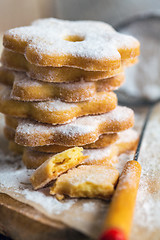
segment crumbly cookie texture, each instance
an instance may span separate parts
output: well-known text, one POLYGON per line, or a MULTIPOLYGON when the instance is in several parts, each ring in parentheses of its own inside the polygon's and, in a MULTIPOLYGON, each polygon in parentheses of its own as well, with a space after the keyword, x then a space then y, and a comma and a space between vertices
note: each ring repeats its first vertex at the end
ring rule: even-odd
MULTIPOLYGON (((15 138, 15 142, 21 145, 33 147, 40 146, 56 144, 66 146, 82 146, 87 144, 92 143, 98 140, 99 136, 103 134, 122 131, 127 129, 133 126, 134 122, 134 114, 132 110, 126 107, 117 106, 114 110, 107 113, 99 115, 90 116, 86 116, 79 118, 72 122, 65 125, 59 125, 53 126, 48 124, 38 123, 33 121, 27 120, 19 120, 16 130, 15 138)), ((11 123, 16 126, 17 119, 11 123)))
POLYGON ((41 19, 34 22, 29 26, 16 28, 9 30, 4 34, 3 43, 4 47, 19 53, 22 53, 29 62, 36 65, 57 67, 66 66, 78 67, 87 70, 99 70, 99 71, 119 68, 121 64, 121 60, 137 57, 139 54, 139 43, 135 38, 117 32, 108 24, 102 22, 92 21, 69 21, 50 18, 48 19, 41 19))
POLYGON ((58 99, 65 102, 79 102, 91 100, 98 92, 105 92, 115 90, 123 84, 124 80, 124 73, 121 73, 111 78, 101 80, 94 82, 86 82, 82 80, 78 82, 72 83, 49 83, 36 80, 30 78, 24 73, 20 72, 16 72, 2 68, 0 68, 0 83, 11 86, 12 87, 11 92, 11 98, 15 100, 26 101, 41 101, 54 100, 58 99))
POLYGON ((83 156, 83 148, 75 147, 55 155, 54 155, 51 157, 46 161, 38 168, 35 171, 31 177, 31 182, 34 189, 38 189, 43 187, 63 173, 76 166, 83 162, 87 157, 88 156, 83 156))
POLYGON ((92 99, 84 102, 76 103, 65 103, 60 100, 56 100, 40 102, 27 102, 14 100, 10 97, 11 91, 10 87, 0 83, 0 111, 5 114, 16 117, 24 118, 28 118, 44 123, 49 123, 53 125, 62 124, 70 122, 78 117, 88 115, 92 115, 109 112, 114 109, 117 105, 117 98, 115 93, 111 92, 98 92, 94 95, 92 99))
POLYGON ((50 189, 50 194, 55 195, 59 199, 63 199, 65 195, 72 197, 85 198, 102 198, 107 199, 111 197, 114 191, 114 188, 118 180, 119 174, 119 172, 114 168, 106 166, 95 166, 91 165, 93 166, 80 166, 71 170, 70 170, 65 174, 61 175, 56 181, 54 185, 50 189))

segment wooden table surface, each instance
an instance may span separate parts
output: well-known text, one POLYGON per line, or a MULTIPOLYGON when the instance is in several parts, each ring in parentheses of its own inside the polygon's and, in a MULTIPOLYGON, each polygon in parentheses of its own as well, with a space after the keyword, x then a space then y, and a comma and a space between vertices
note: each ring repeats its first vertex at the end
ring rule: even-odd
MULTIPOLYGON (((16 240, 52 240, 50 239, 59 240, 89 240, 89 238, 83 234, 69 227, 62 223, 51 220, 30 206, 20 202, 3 193, 0 193, 0 233, 10 237, 16 240)), ((4 239, 8 239, 5 236, 4 239)))

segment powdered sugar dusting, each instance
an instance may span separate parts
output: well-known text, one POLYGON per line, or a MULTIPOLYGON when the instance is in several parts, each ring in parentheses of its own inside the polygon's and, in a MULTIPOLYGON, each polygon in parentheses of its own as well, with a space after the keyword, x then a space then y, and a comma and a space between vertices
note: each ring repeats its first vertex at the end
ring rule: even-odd
POLYGON ((11 155, 6 156, 2 153, 4 152, 0 152, 1 159, 4 161, 0 163, 1 164, 0 173, 0 185, 1 191, 5 192, 9 194, 14 190, 14 194, 18 199, 18 195, 21 195, 26 199, 37 204, 43 205, 44 211, 51 212, 49 213, 59 214, 65 210, 67 210, 76 202, 73 200, 69 201, 65 203, 61 203, 51 196, 47 195, 47 191, 46 190, 37 192, 32 189, 29 178, 33 172, 33 170, 27 170, 19 160, 19 158, 17 162, 16 158, 11 155), (13 162, 9 164, 7 159, 13 160, 11 161, 13 162))
POLYGON ((67 110, 71 111, 72 109, 73 107, 73 109, 78 108, 78 105, 75 103, 76 104, 72 103, 67 103, 63 102, 60 100, 55 100, 51 101, 48 101, 44 102, 34 103, 35 108, 37 108, 43 111, 51 112, 56 111, 61 111, 59 112, 63 111, 62 112, 67 110))
POLYGON ((27 87, 31 86, 36 87, 36 86, 40 87, 44 85, 47 85, 51 87, 61 87, 63 89, 71 89, 75 91, 80 89, 92 87, 92 86, 96 85, 96 82, 87 82, 83 80, 83 79, 77 82, 71 83, 73 82, 61 83, 48 83, 41 81, 33 79, 29 77, 24 73, 20 72, 16 72, 15 74, 14 72, 15 78, 14 77, 15 85, 20 86, 27 86, 27 87))
POLYGON ((67 124, 68 125, 59 125, 53 126, 48 124, 38 123, 33 121, 27 120, 22 120, 20 121, 16 130, 16 135, 19 134, 26 134, 26 136, 32 135, 36 133, 42 134, 47 133, 52 135, 53 134, 59 134, 72 137, 83 135, 89 133, 97 134, 98 129, 100 124, 104 124, 106 122, 110 123, 117 122, 123 123, 123 121, 127 121, 132 115, 133 117, 133 111, 129 108, 117 106, 116 109, 104 114, 93 116, 87 116, 79 118, 72 122, 67 124))
MULTIPOLYGON (((68 114, 70 114, 71 111, 76 111, 81 113, 81 109, 84 109, 83 115, 85 115, 86 103, 87 102, 75 103, 66 103, 60 100, 54 100, 50 101, 34 103, 33 104, 34 107, 43 111, 51 112, 55 112, 57 111, 61 112, 69 110, 68 114)), ((106 105, 109 104, 109 101, 112 101, 113 97, 113 95, 110 95, 105 92, 101 92, 103 93, 97 93, 91 98, 93 99, 88 100, 87 105, 88 103, 88 109, 90 104, 91 107, 95 100, 95 102, 99 102, 99 106, 101 105, 101 101, 103 100, 106 101, 106 105)), ((97 109, 97 113, 99 112, 97 109)), ((89 114, 89 109, 88 112, 89 114)), ((63 112, 62 114, 64 114, 63 112)), ((75 114, 76 116, 76 113, 75 114)))
POLYGON ((117 33, 111 26, 107 24, 102 22, 90 21, 67 21, 52 18, 48 19, 41 19, 34 22, 31 26, 15 28, 10 30, 5 33, 5 36, 11 36, 16 39, 20 39, 27 45, 28 49, 32 50, 37 52, 41 59, 43 54, 54 56, 54 55, 63 56, 67 55, 78 56, 86 58, 101 59, 105 58, 108 59, 116 59, 120 60, 120 55, 117 49, 122 48, 130 48, 134 46, 139 46, 138 42, 135 38, 117 33), (67 36, 74 36, 72 35, 80 37, 85 40, 75 42, 67 41, 65 40, 67 36))
POLYGON ((37 80, 33 80, 24 73, 20 72, 13 72, 12 70, 12 72, 14 75, 14 84, 18 86, 25 86, 23 87, 27 86, 25 87, 32 86, 30 87, 34 86, 32 87, 39 86, 37 87, 42 86, 40 85, 44 83, 42 82, 37 80))
MULTIPOLYGON (((11 97, 16 100, 35 101, 39 101, 59 99, 66 102, 79 102, 86 101, 93 98, 96 94, 98 92, 105 92, 109 90, 111 91, 112 90, 117 89, 118 85, 114 86, 114 78, 113 81, 113 85, 111 81, 106 80, 106 79, 94 82, 87 82, 83 80, 81 80, 77 82, 71 83, 72 82, 66 83, 48 83, 41 81, 29 78, 26 74, 20 72, 20 73, 16 72, 15 74, 14 72, 14 80, 13 87, 11 93, 11 97), (34 95, 35 91, 39 93, 37 97, 34 95), (23 96, 27 94, 27 98, 23 96)), ((115 77, 119 78, 119 76, 123 76, 122 74, 115 77)), ((121 85, 123 81, 118 83, 121 85)), ((2 79, 1 77, 0 82, 2 79)))
MULTIPOLYGON (((54 113, 58 115, 63 114, 63 116, 67 116, 69 122, 70 121, 75 117, 80 115, 90 114, 89 110, 87 112, 86 102, 76 103, 67 103, 60 100, 52 100, 40 102, 24 102, 20 101, 15 103, 21 107, 23 106, 26 111, 27 114, 31 114, 29 115, 32 116, 32 112, 36 109, 38 111, 42 111, 44 115, 50 113, 54 113), (84 108, 84 112, 80 110, 84 108)), ((99 105, 103 105, 105 104, 101 101, 106 101, 106 104, 109 104, 109 101, 112 101, 112 98, 116 96, 109 94, 111 93, 101 92, 103 93, 98 93, 94 95, 92 99, 87 102, 88 104, 88 108, 89 108, 89 104, 93 105, 94 101, 99 103, 99 105)), ((0 96, 1 100, 11 101, 11 89, 10 87, 0 83, 0 96)), ((9 102, 9 106, 10 108, 10 104, 9 102)), ((36 117, 34 118, 32 119, 36 119, 36 117)), ((3 102, 2 105, 3 107, 3 102)), ((66 120, 65 123, 67 122, 66 120)))
POLYGON ((57 180, 57 184, 62 181, 63 182, 65 182, 71 185, 72 186, 77 186, 86 183, 91 183, 96 185, 103 186, 103 187, 107 185, 110 186, 115 183, 119 176, 119 175, 118 171, 114 168, 106 166, 94 165, 90 165, 86 166, 82 165, 77 168, 74 168, 68 171, 67 174, 64 174, 60 176, 57 180))
MULTIPOLYGON (((75 103, 66 103, 59 100, 52 100, 54 101, 38 102, 27 102, 29 103, 23 102, 19 102, 19 103, 21 106, 24 105, 24 109, 25 107, 27 112, 27 109, 31 109, 33 110, 34 108, 43 111, 51 112, 56 111, 65 111, 70 110, 70 112, 72 108, 76 108, 79 106, 75 103)), ((2 84, 0 84, 0 98, 3 100, 10 101, 11 99, 10 92, 11 94, 11 88, 2 84)))
MULTIPOLYGON (((142 231, 143 235, 143 239, 152 239, 156 240, 157 238, 150 234, 150 233, 160 229, 160 214, 159 216, 160 208, 160 180, 159 176, 160 168, 160 143, 159 139, 160 133, 160 117, 159 113, 160 109, 160 104, 158 104, 154 110, 146 131, 142 145, 142 148, 140 153, 139 160, 142 166, 142 172, 139 191, 138 192, 136 208, 134 220, 135 227, 133 229, 133 234, 136 233, 138 227, 145 228, 144 232, 142 231), (145 229, 147 225, 147 230, 145 229)), ((141 238, 135 238, 139 240, 141 238)))
POLYGON ((84 156, 85 155, 90 157, 84 162, 92 164, 92 161, 105 160, 107 164, 107 157, 110 157, 113 152, 115 153, 111 160, 110 164, 111 164, 115 165, 117 161, 116 160, 118 159, 112 159, 117 155, 118 151, 118 148, 119 144, 124 143, 124 144, 126 143, 130 144, 130 142, 136 142, 136 141, 138 137, 138 133, 132 129, 129 129, 118 133, 119 137, 117 141, 113 144, 101 149, 84 149, 83 152, 84 156))
POLYGON ((107 159, 107 157, 109 157, 112 151, 113 148, 113 144, 111 147, 107 147, 102 149, 86 149, 83 151, 84 155, 89 156, 89 157, 85 162, 85 163, 89 163, 92 164, 92 161, 98 160, 107 159))
POLYGON ((84 211, 88 212, 89 211, 94 211, 96 206, 95 207, 95 203, 93 202, 87 202, 83 204, 83 207, 84 211))
POLYGON ((118 145, 119 144, 123 142, 124 143, 131 142, 133 139, 133 141, 138 138, 138 134, 137 131, 136 131, 132 129, 129 129, 118 133, 119 137, 119 139, 117 141, 118 145))

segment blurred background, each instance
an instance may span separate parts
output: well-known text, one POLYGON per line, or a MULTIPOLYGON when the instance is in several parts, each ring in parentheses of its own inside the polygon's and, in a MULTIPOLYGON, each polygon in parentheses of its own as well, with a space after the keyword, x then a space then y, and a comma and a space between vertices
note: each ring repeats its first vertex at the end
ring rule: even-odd
POLYGON ((38 18, 51 17, 56 17, 66 19, 72 19, 74 20, 79 19, 83 19, 102 20, 114 25, 121 22, 126 19, 138 14, 159 9, 160 9, 160 0, 122 0, 124 1, 116 0, 26 0, 0 0, 0 33, 10 28, 18 26, 27 25, 32 21, 38 18))

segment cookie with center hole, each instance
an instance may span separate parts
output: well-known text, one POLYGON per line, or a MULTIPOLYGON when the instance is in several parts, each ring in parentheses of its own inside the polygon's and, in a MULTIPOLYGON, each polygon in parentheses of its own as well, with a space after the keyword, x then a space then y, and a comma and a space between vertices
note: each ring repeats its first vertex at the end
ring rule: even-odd
POLYGON ((11 50, 24 55, 28 62, 40 66, 47 66, 60 67, 64 66, 75 67, 90 71, 106 71, 118 69, 121 65, 121 61, 137 57, 139 54, 140 43, 135 38, 116 32, 108 23, 93 21, 70 21, 51 18, 46 19, 41 19, 34 22, 29 26, 15 28, 9 30, 4 34, 3 41, 4 47, 11 50))

